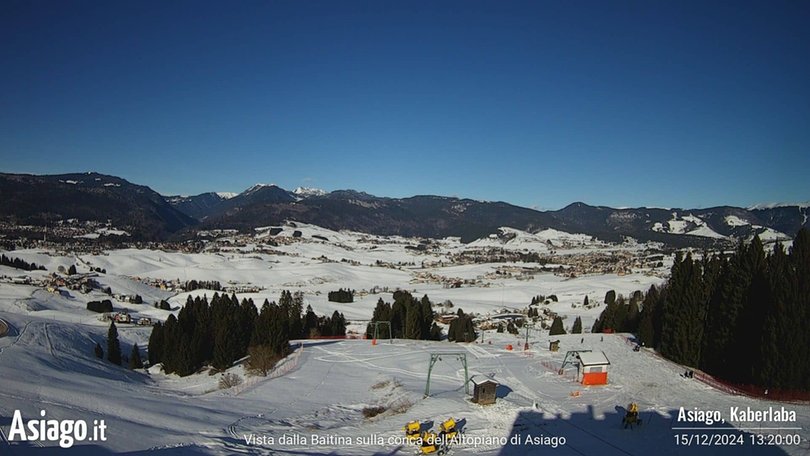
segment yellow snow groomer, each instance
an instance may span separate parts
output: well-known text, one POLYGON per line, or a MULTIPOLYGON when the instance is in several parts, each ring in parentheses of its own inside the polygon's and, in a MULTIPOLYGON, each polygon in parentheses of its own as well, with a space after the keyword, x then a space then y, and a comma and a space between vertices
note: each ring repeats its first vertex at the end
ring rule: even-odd
POLYGON ((642 421, 639 417, 638 407, 637 403, 634 402, 629 404, 625 417, 623 419, 624 428, 630 427, 632 429, 632 425, 641 425, 642 421))
POLYGON ((421 439, 420 450, 421 454, 434 454, 443 455, 446 451, 446 447, 442 443, 440 439, 435 432, 431 431, 426 431, 421 434, 421 439))
POLYGON ((421 427, 421 423, 418 421, 409 421, 404 428, 406 439, 410 442, 412 442, 419 439, 420 435, 421 427))
POLYGON ((452 417, 442 422, 439 426, 440 436, 444 441, 449 442, 453 440, 457 437, 458 433, 456 421, 452 417))

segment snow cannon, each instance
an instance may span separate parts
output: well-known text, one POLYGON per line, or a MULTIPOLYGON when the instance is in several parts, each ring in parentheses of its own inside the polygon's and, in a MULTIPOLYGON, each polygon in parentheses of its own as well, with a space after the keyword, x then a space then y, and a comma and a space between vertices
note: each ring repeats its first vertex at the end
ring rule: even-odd
POLYGON ((443 445, 437 434, 431 431, 426 431, 422 433, 419 450, 420 454, 431 454, 444 455, 447 451, 447 447, 443 445))
POLYGON ((452 417, 442 422, 439 426, 440 436, 443 440, 448 442, 453 440, 457 437, 458 433, 456 421, 452 417))
POLYGON ((624 428, 630 427, 632 429, 633 425, 641 425, 643 421, 639 418, 638 405, 634 402, 628 405, 627 411, 623 421, 624 428))
POLYGON ((421 427, 421 423, 418 421, 409 421, 404 428, 406 439, 410 442, 412 442, 419 439, 420 435, 421 427))

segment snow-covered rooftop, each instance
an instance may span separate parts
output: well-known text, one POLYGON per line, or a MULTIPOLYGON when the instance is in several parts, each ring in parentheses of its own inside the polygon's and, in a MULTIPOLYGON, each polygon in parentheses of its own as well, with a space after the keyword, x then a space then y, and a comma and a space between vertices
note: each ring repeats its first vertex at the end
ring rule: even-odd
POLYGON ((583 366, 602 365, 609 365, 611 364, 606 355, 602 351, 596 352, 593 351, 589 352, 579 352, 579 358, 583 366))

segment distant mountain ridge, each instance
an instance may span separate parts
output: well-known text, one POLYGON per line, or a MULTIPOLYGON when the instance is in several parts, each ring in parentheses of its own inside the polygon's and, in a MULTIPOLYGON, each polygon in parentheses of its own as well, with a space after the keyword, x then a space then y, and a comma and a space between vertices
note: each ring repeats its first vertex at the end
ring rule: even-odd
POLYGON ((258 194, 255 186, 200 218, 203 227, 248 229, 282 223, 286 220, 296 220, 336 230, 347 229, 381 235, 395 235, 429 237, 459 236, 467 242, 495 232, 499 227, 507 226, 531 232, 547 228, 573 233, 587 234, 607 241, 620 242, 627 236, 642 241, 657 241, 676 246, 706 246, 720 242, 751 238, 757 233, 766 241, 790 239, 802 226, 807 226, 808 206, 778 206, 759 209, 750 209, 728 206, 700 209, 625 208, 619 209, 576 202, 556 211, 538 211, 501 202, 487 202, 431 195, 422 195, 405 198, 380 197, 353 190, 338 190, 331 192, 289 192, 272 184, 266 194, 258 194))
POLYGON ((60 219, 75 218, 84 220, 113 221, 116 225, 132 227, 142 239, 158 239, 191 235, 196 229, 233 228, 248 231, 258 227, 278 225, 290 219, 336 230, 346 229, 380 235, 396 235, 435 238, 456 236, 467 242, 496 233, 499 227, 510 227, 530 232, 550 228, 570 233, 586 234, 606 241, 619 242, 629 237, 642 241, 657 241, 673 246, 707 246, 749 238, 758 233, 764 241, 788 240, 803 226, 807 226, 810 209, 805 205, 788 206, 778 205, 751 209, 729 206, 700 209, 623 208, 619 209, 576 202, 556 211, 539 211, 502 202, 488 202, 452 197, 421 195, 405 198, 380 197, 354 190, 338 190, 327 193, 317 189, 299 188, 292 192, 272 184, 257 184, 238 194, 209 192, 192 196, 162 196, 147 187, 134 184, 120 178, 93 173, 45 176, 0 173, 0 219, 11 223, 48 224, 60 219))
POLYGON ((0 174, 0 220, 12 224, 49 225, 61 220, 74 219, 105 222, 109 221, 117 227, 131 230, 134 240, 154 240, 163 239, 197 223, 194 218, 177 209, 151 188, 131 183, 121 178, 91 172, 56 175, 0 174))

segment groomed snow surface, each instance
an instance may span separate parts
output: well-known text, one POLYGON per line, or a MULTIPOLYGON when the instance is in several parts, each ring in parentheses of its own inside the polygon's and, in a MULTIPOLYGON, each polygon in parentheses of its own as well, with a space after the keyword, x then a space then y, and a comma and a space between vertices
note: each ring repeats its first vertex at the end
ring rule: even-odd
MULTIPOLYGON (((525 333, 517 336, 486 331, 483 343, 455 344, 449 342, 341 340, 295 342, 296 350, 269 378, 246 377, 242 365, 230 369, 247 381, 234 389, 218 389, 219 376, 203 372, 183 378, 161 373, 159 367, 134 372, 98 359, 92 354, 96 341, 104 347, 108 325, 85 309, 86 301, 101 299, 103 294, 49 293, 38 287, 1 283, 0 316, 9 330, 0 343, 0 454, 261 454, 410 455, 417 449, 400 441, 404 424, 417 419, 436 430, 440 422, 452 416, 463 426, 467 440, 452 447, 453 454, 500 455, 547 454, 574 455, 807 454, 810 405, 784 404, 730 395, 680 375, 685 369, 643 349, 637 353, 623 335, 584 334, 549 337, 546 331, 530 330, 528 351, 522 351, 525 333), (39 418, 44 409, 48 420, 105 420, 107 441, 77 442, 71 450, 59 449, 56 442, 8 442, 12 415, 18 409, 26 420, 39 418), (756 410, 784 407, 797 414, 795 423, 715 423, 707 430, 672 430, 676 427, 708 427, 701 423, 678 423, 679 407, 719 412, 728 421, 731 407, 756 410), (585 387, 575 381, 576 368, 557 373, 567 350, 602 350, 610 361, 608 385, 585 387), (499 383, 497 404, 479 407, 464 390, 464 372, 456 354, 445 354, 432 371, 430 397, 423 397, 431 352, 458 352, 466 354, 470 375, 489 376, 499 383), (743 447, 677 446, 678 435, 743 435, 743 447), (799 445, 753 446, 751 439, 773 426, 801 428, 772 432, 800 436, 799 445), (639 403, 643 426, 624 430, 620 422, 630 401, 639 403), (364 408, 382 406, 386 412, 369 419, 363 417, 364 408), (550 339, 561 339, 560 352, 548 351, 550 339), (525 443, 530 434, 539 444, 525 443)), ((457 308, 484 314, 525 307, 535 294, 556 294, 560 300, 550 308, 564 316, 567 329, 579 315, 587 329, 605 306, 583 309, 582 298, 599 303, 610 288, 627 295, 661 280, 641 274, 585 276, 570 280, 543 273, 531 280, 491 279, 489 285, 448 289, 439 284, 413 281, 421 267, 372 267, 374 261, 413 261, 417 266, 424 258, 401 247, 406 240, 392 238, 388 244, 365 245, 352 235, 323 232, 331 241, 292 244, 279 247, 286 255, 239 253, 182 254, 137 250, 112 251, 103 255, 53 256, 47 252, 17 251, 15 256, 44 265, 51 271, 74 264, 107 269, 96 280, 118 293, 140 294, 148 304, 113 303, 117 309, 128 308, 131 314, 164 320, 170 312, 153 308, 152 302, 168 298, 176 313, 188 294, 174 295, 139 282, 133 277, 233 281, 263 286, 265 290, 251 295, 258 306, 265 297, 276 301, 282 288, 302 292, 318 314, 342 311, 357 329, 363 327, 379 297, 391 302, 391 293, 370 294, 346 305, 326 301, 326 292, 339 288, 402 287, 438 303, 450 298, 457 308), (322 262, 320 255, 339 260, 341 256, 361 264, 322 262)), ((449 277, 482 277, 504 264, 479 264, 429 268, 433 273, 449 277)), ((145 349, 151 328, 118 324, 123 353, 128 355, 134 342, 145 349)), ((0 266, 0 275, 19 276, 21 271, 0 266)), ((446 240, 448 251, 459 247, 446 240)), ((32 272, 32 279, 47 273, 32 272)))

